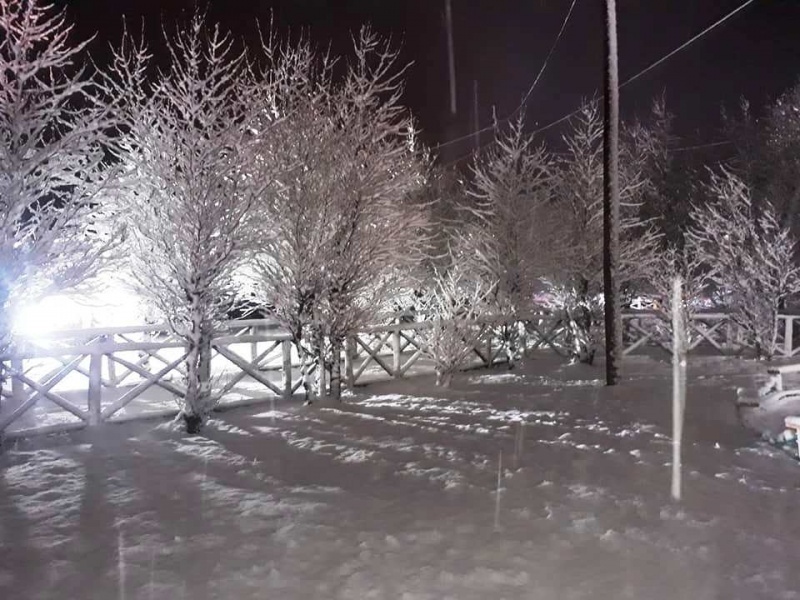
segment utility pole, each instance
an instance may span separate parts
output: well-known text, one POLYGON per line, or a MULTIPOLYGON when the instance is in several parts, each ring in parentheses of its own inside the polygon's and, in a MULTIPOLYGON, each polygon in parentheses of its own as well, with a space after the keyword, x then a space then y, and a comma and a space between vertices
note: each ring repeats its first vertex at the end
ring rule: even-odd
POLYGON ((606 379, 606 385, 616 385, 619 380, 619 361, 621 357, 622 339, 620 296, 618 273, 620 216, 619 181, 619 90, 616 0, 605 0, 605 59, 604 130, 604 228, 604 256, 603 260, 604 296, 606 379))
POLYGON ((478 89, 478 81, 473 79, 473 120, 474 142, 474 147, 476 154, 480 148, 480 125, 479 112, 478 89))
POLYGON ((452 13, 451 0, 445 0, 445 21, 447 37, 448 51, 448 60, 450 91, 450 107, 451 117, 455 116, 457 112, 456 95, 456 76, 454 51, 453 30, 452 13))

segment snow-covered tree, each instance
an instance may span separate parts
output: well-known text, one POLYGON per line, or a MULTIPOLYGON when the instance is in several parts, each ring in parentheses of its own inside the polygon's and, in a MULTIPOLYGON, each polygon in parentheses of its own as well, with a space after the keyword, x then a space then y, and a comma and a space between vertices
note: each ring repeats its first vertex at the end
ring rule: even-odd
POLYGON ((686 235, 709 271, 708 277, 728 299, 728 308, 730 316, 746 335, 758 357, 771 358, 776 349, 777 318, 781 302, 791 295, 800 291, 800 269, 793 260, 796 244, 788 227, 781 225, 778 214, 769 202, 755 203, 750 187, 740 178, 729 171, 723 170, 718 174, 713 174, 708 189, 717 200, 694 209, 692 216, 692 225, 686 235))
POLYGON ((641 211, 642 217, 650 221, 661 235, 660 241, 663 248, 683 248, 684 236, 693 202, 699 201, 705 195, 697 170, 704 167, 704 157, 697 152, 677 151, 683 142, 674 132, 674 117, 667 109, 665 97, 661 96, 653 102, 650 114, 644 122, 638 122, 635 126, 640 145, 646 146, 644 166, 644 174, 650 183, 644 189, 641 211))
POLYGON ((737 155, 731 165, 732 171, 748 185, 757 205, 763 197, 772 204, 782 225, 787 225, 795 237, 800 236, 800 83, 797 83, 768 106, 763 117, 756 119, 746 100, 742 100, 739 112, 735 114, 723 112, 727 134, 736 147, 737 155))
MULTIPOLYGON (((490 296, 497 313, 514 318, 530 310, 539 278, 546 274, 552 260, 550 249, 552 228, 543 227, 543 220, 552 216, 552 211, 543 210, 544 205, 552 200, 554 177, 552 161, 543 146, 535 146, 532 138, 524 133, 524 121, 518 118, 507 130, 499 135, 487 153, 476 156, 467 188, 471 201, 461 205, 465 223, 456 236, 459 260, 470 266, 475 274, 492 292, 490 296)), ((519 347, 516 324, 508 323, 500 332, 505 344, 509 363, 512 367, 518 358, 519 347)))
MULTIPOLYGON (((574 359, 589 363, 593 362, 602 321, 599 301, 602 290, 603 224, 603 126, 597 102, 586 102, 573 122, 572 130, 564 137, 567 152, 560 162, 556 185, 556 200, 547 206, 555 214, 543 223, 559 223, 552 250, 558 264, 547 278, 554 294, 562 299, 564 315, 569 326, 570 350, 574 359)), ((629 128, 620 145, 620 173, 621 233, 618 272, 621 288, 625 289, 649 274, 657 255, 657 235, 641 216, 642 194, 649 182, 644 173, 645 159, 652 146, 641 129, 629 128)))
POLYGON ((119 99, 118 108, 125 122, 117 144, 118 157, 127 177, 127 187, 117 207, 117 216, 129 230, 131 284, 142 298, 150 302, 187 346, 185 361, 185 397, 181 399, 182 414, 190 433, 199 430, 218 399, 212 390, 210 370, 212 336, 220 321, 225 320, 235 298, 234 275, 250 246, 247 221, 264 186, 252 148, 255 135, 250 126, 253 107, 254 86, 243 51, 238 50, 231 35, 206 25, 204 16, 196 14, 189 22, 163 37, 170 61, 166 68, 151 71, 149 49, 126 38, 116 54, 107 85, 119 99))
POLYGON ((788 226, 794 236, 800 235, 800 81, 774 101, 769 108, 765 125, 765 154, 767 170, 764 183, 764 194, 777 210, 781 224, 788 226))
POLYGON ((114 181, 115 171, 107 161, 108 132, 115 126, 113 116, 103 101, 94 77, 83 63, 87 42, 71 42, 72 27, 64 13, 36 0, 1 0, 0 5, 0 215, 0 356, 5 356, 12 342, 14 314, 24 304, 28 304, 49 293, 74 288, 104 266, 118 234, 101 224, 103 203, 114 181))
POLYGON ((416 144, 416 134, 410 116, 400 104, 403 69, 397 69, 397 54, 367 28, 355 40, 355 56, 341 82, 334 81, 325 62, 314 68, 312 59, 300 67, 301 78, 309 83, 309 94, 289 96, 284 111, 282 143, 269 146, 277 160, 285 166, 285 175, 276 178, 274 196, 268 198, 265 227, 275 235, 262 246, 256 261, 257 295, 289 328, 306 366, 320 360, 331 373, 331 395, 338 399, 340 354, 346 337, 371 320, 400 286, 409 267, 422 260, 426 244, 427 210, 411 199, 426 172, 416 144))

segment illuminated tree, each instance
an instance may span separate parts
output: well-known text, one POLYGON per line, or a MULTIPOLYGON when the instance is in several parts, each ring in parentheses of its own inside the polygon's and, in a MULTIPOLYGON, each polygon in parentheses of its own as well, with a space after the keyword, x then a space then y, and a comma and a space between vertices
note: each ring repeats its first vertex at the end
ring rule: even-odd
MULTIPOLYGON (((543 146, 535 147, 533 139, 523 133, 524 124, 521 119, 512 124, 509 130, 499 135, 487 154, 477 156, 472 166, 472 176, 466 191, 473 201, 461 203, 464 225, 456 234, 459 261, 469 266, 491 292, 489 299, 498 313, 511 317, 519 316, 531 309, 539 278, 546 274, 552 260, 549 227, 543 227, 543 220, 553 215, 551 211, 544 210, 544 205, 553 200, 554 172, 552 161, 543 146)), ((512 367, 518 358, 519 347, 516 324, 503 325, 501 333, 509 363, 512 367)))
POLYGON ((116 171, 107 162, 108 133, 114 125, 112 114, 102 100, 94 78, 82 63, 87 42, 70 42, 71 27, 65 15, 35 0, 1 0, 0 5, 0 215, 0 356, 6 356, 12 343, 14 314, 23 303, 28 304, 47 294, 77 287, 104 266, 118 234, 101 224, 103 205, 114 181, 116 171))
POLYGON ((491 304, 488 299, 492 292, 482 280, 474 278, 473 273, 455 262, 451 267, 445 270, 437 270, 429 283, 422 300, 422 309, 426 316, 426 320, 430 323, 430 328, 417 330, 418 337, 422 344, 423 353, 433 361, 436 374, 436 386, 450 387, 453 374, 463 367, 478 344, 481 330, 475 320, 484 315, 491 304))
MULTIPOLYGON (((671 246, 659 252, 648 280, 648 287, 656 301, 655 313, 659 316, 659 340, 666 348, 671 348, 674 340, 673 321, 673 289, 675 277, 680 277, 682 284, 682 306, 678 307, 681 312, 680 321, 685 324, 689 324, 694 313, 698 311, 708 291, 709 271, 703 261, 701 250, 696 247, 694 239, 688 239, 681 248, 671 246)), ((692 330, 687 330, 685 342, 692 343, 692 330)))
MULTIPOLYGON (((556 201, 547 206, 553 213, 552 220, 543 223, 560 223, 552 243, 557 265, 547 279, 554 294, 560 299, 568 329, 571 353, 574 359, 589 363, 593 362, 598 340, 600 319, 600 297, 603 287, 603 127, 596 102, 586 102, 573 122, 572 130, 563 138, 568 149, 559 166, 556 187, 556 201)), ((622 290, 649 275, 657 256, 658 236, 640 215, 643 192, 649 184, 644 168, 646 159, 653 150, 653 140, 644 127, 627 128, 620 146, 620 244, 617 276, 622 290)))
POLYGON ((796 244, 788 226, 781 225, 777 211, 767 201, 755 205, 750 188, 741 178, 724 169, 720 174, 712 174, 709 190, 716 200, 695 209, 692 214, 692 225, 687 234, 687 239, 697 251, 700 258, 709 270, 708 277, 725 297, 730 316, 744 332, 755 349, 757 357, 770 359, 775 354, 777 331, 777 319, 780 305, 787 297, 800 291, 800 269, 793 260, 796 244))
MULTIPOLYGON (((340 354, 346 337, 374 318, 401 285, 408 267, 422 260, 426 243, 427 211, 410 197, 421 184, 425 166, 415 146, 415 133, 410 116, 400 104, 403 69, 397 69, 397 54, 367 28, 356 39, 353 60, 340 84, 332 80, 327 62, 308 59, 297 72, 309 82, 307 94, 291 94, 282 112, 280 143, 271 143, 269 151, 284 169, 274 182, 275 194, 266 196, 268 205, 263 208, 265 239, 256 260, 256 294, 262 304, 272 307, 276 316, 288 326, 307 369, 318 360, 331 372, 331 395, 338 399, 340 354)), ((318 382, 311 396, 324 392, 324 385, 318 382)))
POLYGON ((258 160, 252 149, 256 136, 250 126, 253 109, 254 84, 243 52, 237 49, 231 35, 206 26, 203 16, 197 15, 164 39, 170 61, 166 69, 151 71, 149 49, 126 38, 115 56, 108 85, 119 101, 118 108, 125 123, 117 144, 118 156, 129 184, 117 207, 117 217, 128 227, 132 287, 155 308, 187 346, 185 397, 181 399, 183 417, 190 432, 198 431, 218 399, 212 389, 210 369, 212 335, 221 321, 226 319, 235 298, 234 276, 251 244, 247 224, 255 201, 265 187, 258 175, 258 160))

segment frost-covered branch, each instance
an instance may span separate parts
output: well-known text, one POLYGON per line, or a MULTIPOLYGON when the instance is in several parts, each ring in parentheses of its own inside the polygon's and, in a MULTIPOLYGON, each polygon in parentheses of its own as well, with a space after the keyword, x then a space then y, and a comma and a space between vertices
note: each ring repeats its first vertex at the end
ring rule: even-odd
MULTIPOLYGON (((596 101, 585 104, 573 124, 572 131, 563 138, 568 151, 560 164, 555 202, 548 206, 553 212, 552 222, 559 223, 553 242, 558 264, 547 278, 555 293, 564 297, 566 315, 572 324, 574 357, 587 362, 593 361, 600 321, 598 297, 602 290, 603 222, 603 127, 596 101)), ((649 184, 644 168, 647 153, 653 151, 653 146, 643 143, 640 130, 630 128, 621 146, 622 157, 620 161, 621 232, 619 266, 620 283, 624 290, 651 273, 657 257, 658 234, 641 216, 642 197, 649 184)))
POLYGON ((431 325, 430 329, 421 329, 417 331, 424 352, 434 363, 437 385, 449 387, 453 374, 463 367, 479 342, 481 330, 475 321, 487 312, 491 290, 480 280, 475 280, 469 272, 457 265, 445 271, 437 271, 422 300, 423 311, 431 325))
POLYGON ((104 266, 120 234, 104 223, 104 203, 114 183, 116 171, 107 161, 108 134, 115 125, 115 119, 103 100, 95 78, 83 64, 87 42, 71 42, 72 27, 64 13, 35 0, 5 0, 0 3, 0 265, 0 356, 5 355, 11 342, 14 315, 23 303, 30 303, 49 293, 75 288, 104 266))
MULTIPOLYGON (((264 235, 255 264, 255 292, 259 303, 271 309, 289 328, 307 366, 320 359, 329 369, 338 370, 340 351, 345 337, 373 318, 400 285, 408 268, 421 261, 426 247, 427 209, 410 199, 421 183, 427 167, 414 143, 416 134, 409 113, 399 104, 402 69, 397 69, 397 53, 366 28, 355 41, 355 57, 341 83, 336 83, 330 74, 331 60, 310 58, 298 64, 297 78, 306 91, 285 98, 282 121, 265 149, 282 168, 261 215, 268 215, 262 225, 264 235)), ((333 372, 332 395, 338 396, 338 375, 333 372)))
POLYGON ((741 179, 726 169, 719 174, 713 174, 708 187, 716 201, 694 209, 692 216, 692 224, 687 237, 709 270, 708 276, 727 299, 730 316, 744 331, 759 357, 771 358, 775 352, 777 332, 777 315, 783 301, 800 290, 800 269, 793 260, 796 244, 788 228, 781 225, 775 209, 767 202, 755 203, 749 186, 741 179))
POLYGON ((232 36, 206 24, 204 16, 196 15, 164 40, 170 60, 165 70, 150 70, 148 49, 126 37, 117 53, 107 84, 120 98, 118 109, 124 120, 123 133, 118 140, 117 153, 126 175, 127 186, 115 216, 129 229, 131 284, 187 343, 187 388, 182 410, 189 429, 199 428, 216 401, 210 381, 211 338, 218 323, 225 319, 235 299, 234 276, 251 244, 248 224, 254 204, 265 186, 256 167, 250 119, 255 86, 244 53, 235 46, 232 36))
MULTIPOLYGON (((515 316, 530 310, 539 279, 548 272, 554 261, 551 236, 554 228, 543 226, 543 221, 554 214, 545 207, 553 198, 555 174, 552 160, 543 146, 535 146, 532 138, 524 133, 524 121, 519 119, 500 135, 486 154, 476 156, 467 188, 468 201, 460 204, 463 225, 455 235, 456 260, 492 291, 491 298, 498 313, 515 316)), ((503 335, 510 364, 514 364, 519 349, 514 328, 504 327, 503 335)))

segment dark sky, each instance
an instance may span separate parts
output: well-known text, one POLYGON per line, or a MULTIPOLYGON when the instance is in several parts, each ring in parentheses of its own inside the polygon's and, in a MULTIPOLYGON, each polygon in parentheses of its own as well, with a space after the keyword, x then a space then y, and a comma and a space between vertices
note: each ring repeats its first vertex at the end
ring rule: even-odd
MULTIPOLYGON (((501 118, 513 110, 533 80, 565 16, 571 0, 452 0, 459 93, 459 120, 448 126, 446 40, 443 24, 444 0, 207 0, 210 16, 240 35, 252 35, 256 19, 268 21, 272 10, 279 28, 305 29, 320 45, 332 41, 335 49, 346 49, 349 33, 366 21, 403 44, 403 59, 415 62, 408 79, 406 102, 418 117, 430 143, 439 143, 459 130, 466 133, 471 117, 473 80, 478 80, 480 117, 488 125, 494 105, 501 118)), ((720 104, 737 105, 742 94, 758 107, 782 92, 800 78, 800 0, 758 0, 734 18, 623 91, 623 115, 646 111, 653 97, 665 90, 669 109, 678 116, 678 131, 692 142, 718 139, 720 104)), ((583 97, 591 96, 602 84, 603 0, 578 0, 574 14, 546 72, 528 103, 528 121, 544 125, 574 109, 583 97)), ((618 0, 621 76, 623 80, 659 58, 741 4, 744 0, 618 0)), ((169 22, 194 7, 195 0, 64 0, 82 35, 99 33, 94 47, 99 54, 104 44, 118 39, 123 15, 135 24, 144 18, 147 30, 157 32, 162 18, 169 22)))

